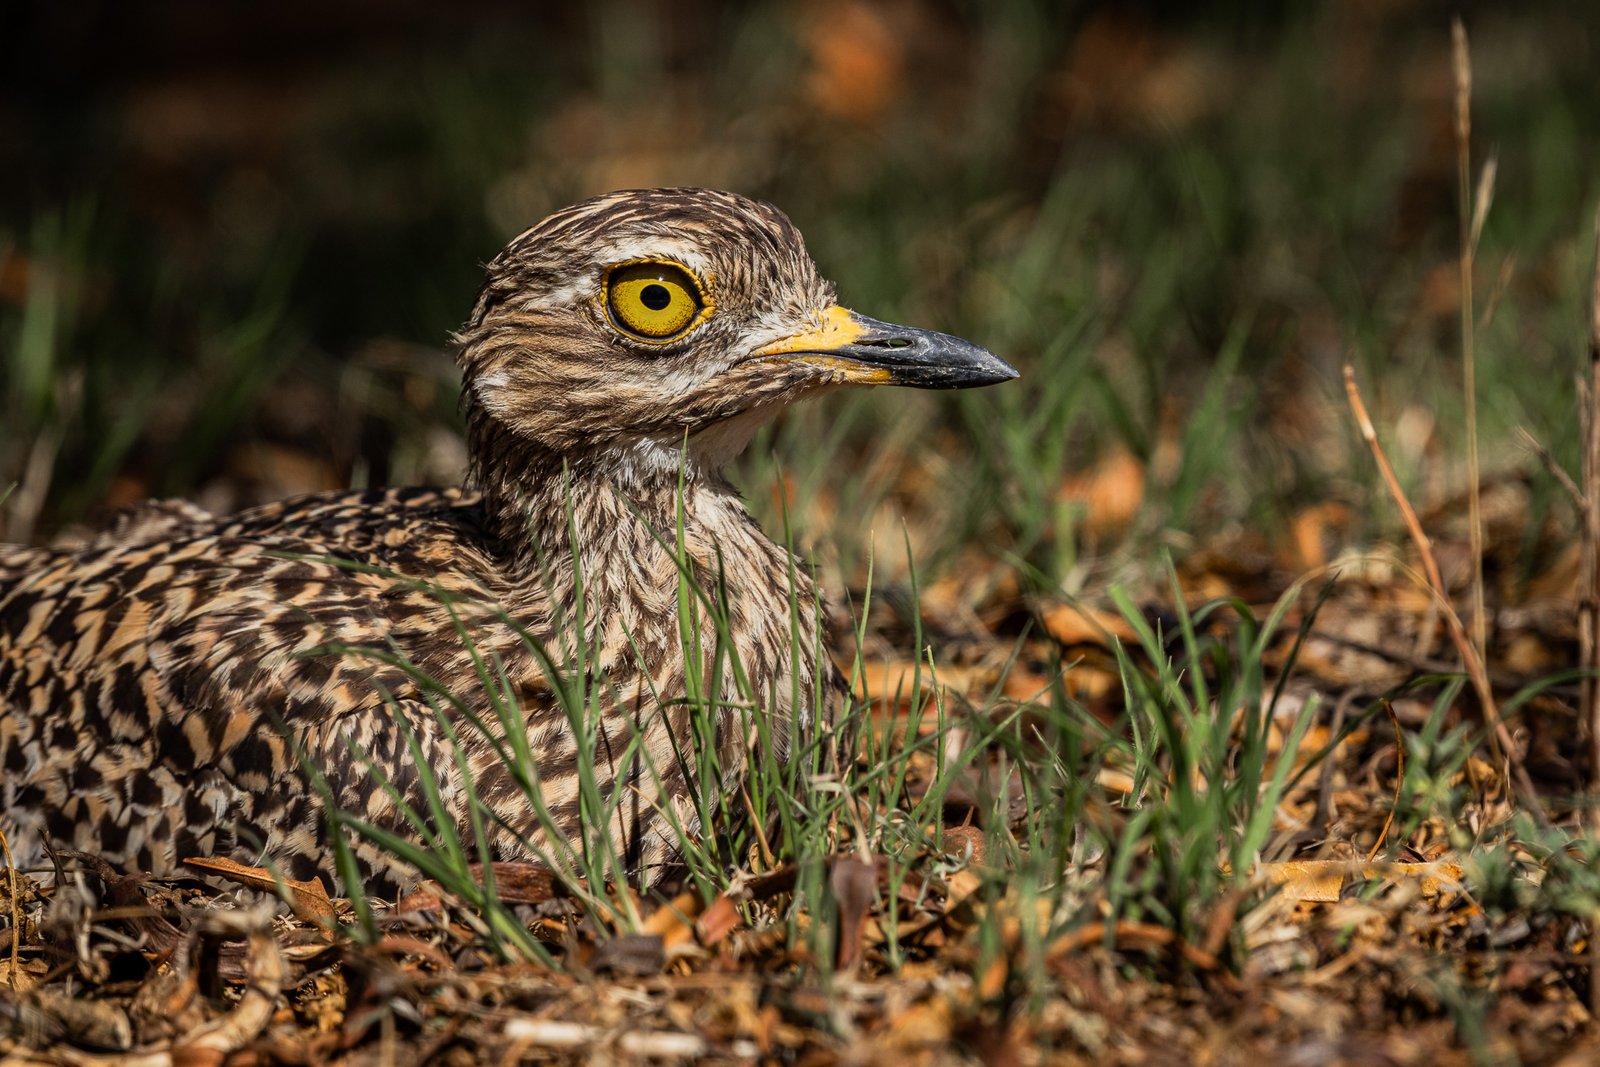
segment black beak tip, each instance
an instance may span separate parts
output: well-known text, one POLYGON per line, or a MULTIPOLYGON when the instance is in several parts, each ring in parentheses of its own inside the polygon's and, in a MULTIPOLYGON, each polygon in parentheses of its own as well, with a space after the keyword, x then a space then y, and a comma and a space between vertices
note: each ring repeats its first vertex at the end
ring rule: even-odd
POLYGON ((1015 368, 986 349, 975 345, 965 345, 943 364, 946 376, 945 381, 937 383, 949 388, 975 388, 995 385, 1016 379, 1020 376, 1015 368))
POLYGON ((991 357, 996 365, 996 376, 991 385, 1020 378, 1020 372, 1007 362, 996 357, 991 353, 991 357))

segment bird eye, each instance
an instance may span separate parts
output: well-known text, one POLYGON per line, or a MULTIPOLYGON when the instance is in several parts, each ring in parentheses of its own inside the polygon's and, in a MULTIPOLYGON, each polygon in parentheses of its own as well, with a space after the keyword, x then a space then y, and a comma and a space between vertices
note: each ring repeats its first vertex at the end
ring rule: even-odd
POLYGON ((612 323, 620 330, 640 339, 653 342, 669 341, 683 335, 704 317, 705 303, 699 285, 683 268, 667 263, 646 262, 627 265, 613 269, 606 280, 607 302, 612 323))

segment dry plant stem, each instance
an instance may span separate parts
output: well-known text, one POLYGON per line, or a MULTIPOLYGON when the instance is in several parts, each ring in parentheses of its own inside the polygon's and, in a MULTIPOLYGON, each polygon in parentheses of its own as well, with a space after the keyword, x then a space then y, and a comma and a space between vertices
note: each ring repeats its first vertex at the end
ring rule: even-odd
POLYGON ((1483 546, 1477 425, 1473 297, 1473 267, 1476 240, 1488 207, 1487 197, 1492 186, 1492 171, 1486 168, 1484 184, 1474 211, 1470 173, 1470 141, 1471 65, 1466 31, 1459 17, 1451 22, 1456 90, 1455 101, 1459 220, 1460 321, 1467 446, 1469 530, 1472 569, 1471 598, 1472 641, 1481 662, 1486 660, 1486 614, 1483 581, 1483 546))
MULTIPOLYGON (((1591 754, 1590 797, 1600 793, 1600 682, 1595 673, 1600 666, 1600 406, 1600 312, 1600 212, 1596 215, 1595 230, 1595 262, 1593 267, 1589 340, 1589 377, 1579 381, 1581 441, 1583 446, 1581 466, 1581 563, 1579 612, 1580 665, 1586 673, 1582 681, 1581 716, 1589 731, 1591 754)), ((1600 1017, 1600 924, 1591 921, 1589 931, 1590 953, 1590 1018, 1600 1017)), ((1592 800, 1588 830, 1592 836, 1600 825, 1600 798, 1592 800)))
POLYGON ((771 870, 777 866, 775 858, 761 823, 755 812, 752 800, 747 789, 741 783, 740 790, 742 800, 754 831, 764 870, 771 870))
MULTIPOLYGON (((1517 268, 1517 257, 1512 253, 1503 261, 1497 274, 1496 281, 1483 311, 1478 318, 1478 329, 1487 329, 1494 320, 1496 313, 1508 290, 1517 268)), ((1488 172, 1488 165, 1486 165, 1486 175, 1488 172)))
MULTIPOLYGON (((1588 499, 1584 492, 1543 444, 1538 441, 1525 427, 1518 426, 1516 430, 1519 441, 1537 457, 1546 470, 1568 495, 1578 516, 1580 524, 1587 523, 1588 499)), ((1581 378, 1578 383, 1580 404, 1586 394, 1581 378)), ((1586 457, 1584 463, 1586 470, 1588 462, 1586 457)), ((1583 440, 1588 440, 1586 431, 1583 440)))
MULTIPOLYGON (((514 1043, 514 1047, 565 1050, 570 1049, 601 1050, 610 1042, 619 1053, 640 1058, 680 1060, 705 1056, 712 1050, 706 1040, 695 1034, 664 1031, 610 1031, 588 1024, 544 1019, 514 1018, 505 1023, 504 1035, 514 1043)), ((753 1042, 735 1042, 735 1055, 747 1055, 757 1050, 753 1042)))
POLYGON ((1045 960, 1052 962, 1106 941, 1109 932, 1116 946, 1129 948, 1170 947, 1190 965, 1200 970, 1217 973, 1220 978, 1231 985, 1232 977, 1223 970, 1221 962, 1212 954, 1187 942, 1173 930, 1156 924, 1125 920, 1103 920, 1085 924, 1060 936, 1045 949, 1045 960))
MULTIPOLYGON (((1589 375, 1586 381, 1580 378, 1580 421, 1582 425, 1583 454, 1581 472, 1581 588, 1579 601, 1580 666, 1587 672, 1582 682, 1582 716, 1589 729, 1592 761, 1591 794, 1600 793, 1600 682, 1595 673, 1600 667, 1600 212, 1595 220, 1595 262, 1593 270, 1589 332, 1589 375)), ((1590 822, 1590 833, 1600 828, 1600 799, 1596 799, 1590 822)), ((1596 1006, 1600 1008, 1600 985, 1591 983, 1596 1006)))
POLYGON ((18 985, 18 972, 20 964, 20 934, 21 918, 18 900, 19 886, 16 868, 4 833, 0 830, 0 854, 4 859, 8 876, 11 930, 10 969, 8 975, 8 984, 14 992, 18 985))
MULTIPOLYGON (((1333 779, 1336 762, 1331 751, 1329 758, 1325 759, 1319 775, 1318 799, 1311 821, 1311 826, 1320 829, 1325 829, 1333 817, 1333 779)), ((1348 689, 1338 698, 1329 731, 1330 738, 1339 738, 1351 706, 1357 698, 1356 690, 1348 689)))
POLYGON ((1404 750, 1404 740, 1401 726, 1390 701, 1384 699, 1382 704, 1390 720, 1395 733, 1397 766, 1394 799, 1389 813, 1372 849, 1366 858, 1370 862, 1375 860, 1384 845, 1388 833, 1392 826, 1395 812, 1400 803, 1404 780, 1405 761, 1404 750))
MULTIPOLYGON (((1484 223, 1491 204, 1496 180, 1498 163, 1497 156, 1491 155, 1485 162, 1480 172, 1476 189, 1470 202, 1472 207, 1469 241, 1467 248, 1471 262, 1475 264, 1476 256, 1484 223)), ((1491 289, 1491 301, 1497 300, 1497 292, 1491 289)), ((1464 305, 1470 312, 1472 304, 1469 302, 1464 305)))
POLYGON ((61 431, 53 426, 40 432, 28 455, 22 477, 8 500, 5 534, 7 540, 26 543, 31 540, 44 506, 56 456, 63 442, 61 431))
POLYGON ((1482 707, 1485 719, 1490 727, 1489 739, 1495 759, 1509 767, 1512 782, 1520 799, 1541 825, 1548 825, 1548 819, 1531 780, 1499 713, 1483 661, 1467 635, 1458 614, 1451 606, 1430 542, 1382 447, 1361 396, 1352 366, 1347 364, 1344 369, 1347 396, 1361 433, 1373 454, 1385 483, 1420 554, 1427 578, 1441 604, 1443 617, 1482 707))

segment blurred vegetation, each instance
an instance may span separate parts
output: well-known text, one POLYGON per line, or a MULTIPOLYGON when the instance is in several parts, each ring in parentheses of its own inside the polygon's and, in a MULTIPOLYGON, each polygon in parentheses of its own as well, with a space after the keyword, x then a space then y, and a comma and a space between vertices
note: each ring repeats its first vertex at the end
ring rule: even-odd
MULTIPOLYGON (((1074 587, 1160 540, 1182 551, 1232 530, 1275 530, 1304 506, 1347 503, 1352 544, 1386 531, 1391 521, 1343 405, 1339 366, 1353 359, 1418 506, 1448 500, 1463 474, 1449 17, 1456 6, 1413 0, 1288 5, 807 0, 482 6, 471 18, 427 3, 279 4, 245 13, 172 0, 152 5, 20 5, 0 19, 0 487, 17 481, 0 533, 33 539, 149 495, 188 495, 215 509, 354 482, 450 481, 461 474, 453 366, 439 352, 470 305, 482 260, 548 210, 607 188, 660 184, 718 185, 772 200, 791 214, 849 305, 980 339, 1024 370, 1023 384, 967 395, 859 394, 792 412, 756 443, 739 478, 770 530, 782 525, 781 477, 797 531, 842 582, 859 578, 872 535, 898 560, 905 514, 919 555, 937 568, 974 544, 1043 583, 1074 587), (1122 489, 1123 509, 1105 507, 1099 469, 1122 489)), ((1578 1, 1522 10, 1466 4, 1475 68, 1474 167, 1494 153, 1499 170, 1478 261, 1480 385, 1486 469, 1534 471, 1528 505, 1563 528, 1566 507, 1511 434, 1521 424, 1575 470, 1578 432, 1571 380, 1582 362, 1585 289, 1600 182, 1600 11, 1578 1)))

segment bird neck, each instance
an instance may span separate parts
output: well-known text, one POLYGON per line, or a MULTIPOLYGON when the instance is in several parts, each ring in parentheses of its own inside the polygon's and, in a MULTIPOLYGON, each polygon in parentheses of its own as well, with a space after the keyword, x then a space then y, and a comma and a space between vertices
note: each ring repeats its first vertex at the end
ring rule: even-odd
MULTIPOLYGON (((717 473, 718 439, 709 447, 676 449, 653 442, 568 456, 519 454, 520 463, 474 469, 492 545, 507 582, 502 603, 547 639, 574 622, 597 650, 613 685, 636 688, 636 697, 683 692, 685 664, 697 656, 707 677, 714 676, 724 622, 741 670, 724 672, 722 698, 730 708, 749 698, 772 715, 780 753, 788 751, 788 721, 805 735, 838 712, 840 680, 821 649, 820 597, 808 570, 759 530, 734 489, 717 473), (714 626, 700 612, 704 602, 727 614, 714 626), (702 596, 683 597, 686 574, 702 596), (698 634, 699 653, 685 647, 686 634, 698 634), (825 687, 821 703, 808 696, 825 687)), ((492 453, 499 462, 513 452, 492 453)))
POLYGON ((704 466, 690 453, 649 440, 579 455, 522 454, 517 465, 479 472, 478 481, 494 555, 517 581, 539 583, 560 600, 571 600, 580 584, 590 604, 604 605, 660 592, 646 587, 670 583, 675 587, 679 561, 704 563, 747 539, 761 537, 736 492, 717 471, 704 466))

